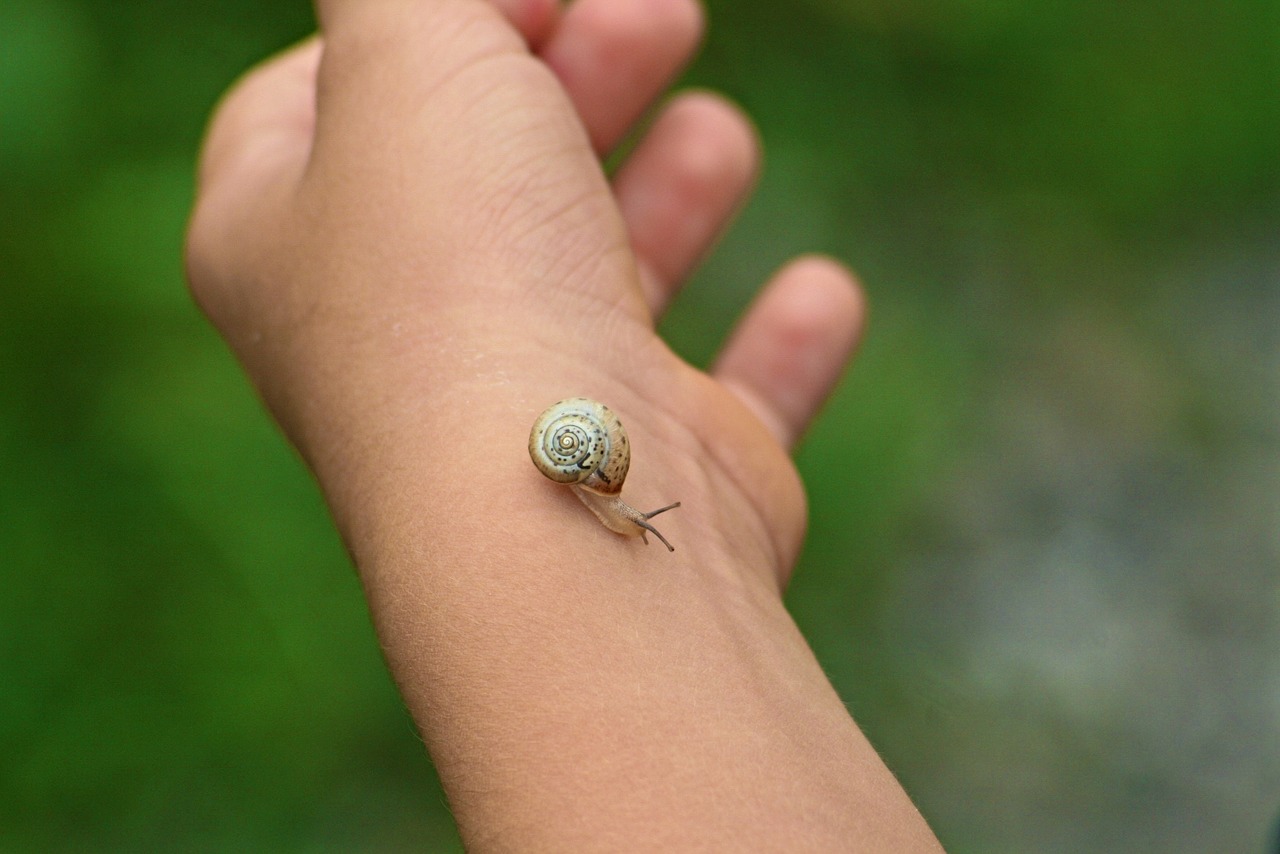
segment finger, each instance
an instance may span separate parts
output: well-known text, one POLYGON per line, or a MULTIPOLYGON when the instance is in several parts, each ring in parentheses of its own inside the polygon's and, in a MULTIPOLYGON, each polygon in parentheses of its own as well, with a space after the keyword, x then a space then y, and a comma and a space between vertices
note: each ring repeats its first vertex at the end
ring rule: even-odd
POLYGON ((745 402, 786 448, 793 446, 838 380, 864 326, 865 307, 862 295, 850 274, 840 265, 826 258, 813 256, 795 260, 775 275, 741 321, 711 373, 745 402))
POLYGON ((319 40, 312 38, 268 61, 246 74, 223 99, 210 125, 201 155, 198 179, 202 190, 214 185, 254 186, 286 174, 295 176, 303 169, 309 150, 315 121, 315 83, 321 48, 319 40))
MULTIPOLYGON (((409 109, 422 102, 422 96, 471 65, 502 54, 528 54, 522 36, 504 17, 497 3, 476 0, 316 0, 316 9, 326 49, 320 71, 320 132, 323 137, 327 103, 342 105, 343 123, 355 122, 362 127, 397 107, 409 109)), ((369 132, 376 138, 391 132, 392 128, 372 127, 369 132)))
POLYGON ((522 35, 529 46, 535 50, 542 46, 557 26, 560 16, 559 0, 490 0, 522 35))
POLYGON ((610 151, 689 59, 703 31, 702 11, 696 0, 577 0, 567 11, 539 55, 553 69, 572 100, 598 154, 610 151))
POLYGON ((695 264, 708 251, 750 189, 758 169, 760 157, 758 143, 752 125, 738 109, 714 94, 697 92, 679 96, 665 108, 615 178, 615 194, 642 271, 642 280, 652 314, 659 315, 695 264))
POLYGON ((227 268, 230 259, 244 255, 243 248, 254 243, 274 205, 289 197, 307 165, 315 120, 314 93, 321 44, 313 38, 250 71, 224 98, 210 125, 200 159, 196 203, 189 226, 184 253, 188 277, 197 299, 212 318, 218 314, 206 286, 235 273, 227 268))
POLYGON ((535 141, 560 144, 568 133, 580 138, 583 131, 563 90, 546 64, 531 55, 524 40, 493 1, 473 0, 317 0, 325 47, 318 78, 315 154, 310 165, 317 176, 336 170, 351 179, 394 178, 388 170, 402 172, 407 164, 449 160, 470 165, 477 174, 486 174, 486 154, 505 156, 513 146, 529 147, 535 141))
MULTIPOLYGON (((397 21, 405 21, 404 15, 420 11, 424 4, 410 0, 403 0, 399 3, 385 2, 372 3, 367 0, 318 0, 315 4, 322 32, 362 29, 373 31, 384 25, 396 26, 397 21)), ((458 5, 491 5, 499 11, 532 48, 542 44, 554 29, 559 18, 559 0, 486 0, 463 0, 458 5)))

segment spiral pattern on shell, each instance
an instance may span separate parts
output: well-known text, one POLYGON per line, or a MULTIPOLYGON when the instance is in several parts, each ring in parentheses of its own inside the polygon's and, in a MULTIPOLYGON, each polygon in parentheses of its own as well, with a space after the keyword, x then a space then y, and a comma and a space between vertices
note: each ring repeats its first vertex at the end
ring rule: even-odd
POLYGON ((571 398, 556 403, 542 413, 533 426, 529 441, 530 457, 543 475, 558 483, 579 484, 584 488, 604 494, 615 494, 620 491, 629 467, 630 451, 626 434, 616 415, 607 406, 586 398, 571 398))

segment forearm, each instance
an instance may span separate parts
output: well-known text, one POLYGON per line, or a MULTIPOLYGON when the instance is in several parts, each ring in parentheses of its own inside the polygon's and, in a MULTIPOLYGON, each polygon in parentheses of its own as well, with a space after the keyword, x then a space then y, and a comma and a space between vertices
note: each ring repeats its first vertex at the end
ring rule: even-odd
POLYGON ((565 489, 541 479, 528 460, 524 442, 533 416, 556 392, 536 397, 476 378, 458 383, 427 414, 389 400, 376 430, 368 425, 356 435, 380 436, 377 454, 365 450, 340 465, 321 463, 322 478, 359 566, 387 659, 438 766, 465 839, 474 846, 531 850, 600 850, 747 845, 758 850, 858 848, 899 851, 932 844, 923 823, 848 716, 782 605, 777 580, 744 564, 714 528, 721 523, 714 485, 682 448, 666 449, 641 415, 628 421, 637 450, 635 486, 639 501, 685 500, 669 525, 676 553, 607 532, 565 489))

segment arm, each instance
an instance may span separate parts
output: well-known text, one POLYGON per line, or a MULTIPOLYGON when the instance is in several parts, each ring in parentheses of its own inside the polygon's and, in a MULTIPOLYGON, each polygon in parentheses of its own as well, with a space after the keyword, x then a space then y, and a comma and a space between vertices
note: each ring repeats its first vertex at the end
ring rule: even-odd
POLYGON ((748 186, 757 158, 746 120, 712 95, 690 95, 669 105, 610 187, 598 162, 693 47, 699 20, 685 0, 580 0, 560 17, 548 2, 327 0, 318 4, 323 36, 252 73, 223 104, 209 134, 187 250, 193 293, 238 354, 275 416, 314 469, 360 572, 389 665, 435 759, 465 841, 476 850, 598 850, 750 847, 757 850, 937 850, 927 826, 849 717, 784 608, 780 596, 804 534, 804 494, 786 452, 835 380, 860 325, 861 305, 847 274, 825 259, 801 259, 777 274, 748 313, 710 377, 681 362, 654 334, 653 321, 748 186), (624 419, 634 447, 626 497, 642 508, 683 500, 662 522, 675 554, 606 531, 568 491, 542 479, 525 448, 531 422, 548 403, 576 394, 604 400, 624 419))

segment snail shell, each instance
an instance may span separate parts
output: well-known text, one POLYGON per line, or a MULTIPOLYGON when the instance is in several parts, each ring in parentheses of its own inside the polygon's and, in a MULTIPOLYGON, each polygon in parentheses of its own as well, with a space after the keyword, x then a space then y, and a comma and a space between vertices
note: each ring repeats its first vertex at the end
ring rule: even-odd
POLYGON ((629 470, 630 450, 628 439, 619 419, 607 406, 586 398, 573 398, 558 402, 543 412, 534 425, 530 437, 530 453, 536 467, 548 478, 558 483, 577 484, 602 494, 618 494, 629 470))
POLYGON ((529 449, 531 459, 542 474, 555 482, 569 485, 583 502, 610 530, 629 536, 639 535, 647 545, 647 533, 653 533, 673 552, 674 547, 647 521, 654 516, 679 506, 679 502, 648 513, 642 513, 621 500, 620 493, 630 465, 630 445, 620 420, 607 406, 586 398, 570 398, 552 405, 539 416, 530 432, 529 449))

